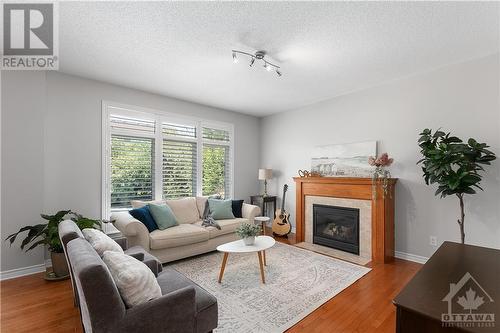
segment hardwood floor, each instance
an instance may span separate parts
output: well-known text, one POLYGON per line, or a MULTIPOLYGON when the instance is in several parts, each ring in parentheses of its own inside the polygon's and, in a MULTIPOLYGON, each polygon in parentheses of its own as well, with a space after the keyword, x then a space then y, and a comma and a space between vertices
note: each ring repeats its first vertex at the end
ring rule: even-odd
MULTIPOLYGON (((289 333, 308 332, 380 332, 395 333, 395 308, 391 301, 402 288, 420 268, 420 264, 396 259, 393 263, 371 265, 372 271, 316 310, 290 329, 289 333)), ((1 296, 1 333, 22 332, 82 332, 78 309, 73 306, 71 285, 69 280, 57 282, 45 282, 41 273, 0 282, 1 296)), ((277 238, 278 241, 290 244, 295 244, 294 235, 289 235, 289 238, 277 238)))

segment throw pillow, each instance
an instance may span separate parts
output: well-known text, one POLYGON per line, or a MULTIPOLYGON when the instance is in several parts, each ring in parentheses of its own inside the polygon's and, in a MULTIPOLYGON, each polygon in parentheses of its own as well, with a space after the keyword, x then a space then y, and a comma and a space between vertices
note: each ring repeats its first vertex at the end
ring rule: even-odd
POLYGON ((151 214, 148 206, 143 206, 143 207, 135 209, 133 209, 129 211, 130 215, 144 224, 147 228, 149 232, 151 232, 157 229, 158 229, 158 227, 152 215, 151 214))
POLYGON ((151 213, 159 229, 162 230, 178 225, 176 217, 168 205, 161 205, 149 204, 148 206, 151 213))
POLYGON ((116 285, 125 303, 129 307, 136 306, 162 296, 161 289, 151 269, 142 262, 130 256, 118 252, 105 251, 102 259, 107 266, 116 285))
POLYGON ((85 238, 91 245, 95 250, 101 257, 105 251, 111 251, 120 253, 124 252, 122 248, 112 239, 107 235, 101 231, 96 229, 88 228, 84 228, 82 232, 85 238))
POLYGON ((232 200, 232 209, 233 215, 237 218, 242 218, 242 208, 244 200, 232 200))
POLYGON ((229 200, 222 200, 209 198, 208 200, 210 211, 210 212, 215 220, 228 219, 233 219, 234 217, 232 210, 232 200, 228 199, 229 200))

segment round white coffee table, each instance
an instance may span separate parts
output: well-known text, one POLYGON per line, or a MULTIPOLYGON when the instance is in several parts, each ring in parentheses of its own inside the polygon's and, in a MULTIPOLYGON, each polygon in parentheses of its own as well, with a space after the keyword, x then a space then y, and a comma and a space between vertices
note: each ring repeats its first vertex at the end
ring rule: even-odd
POLYGON ((239 240, 223 244, 217 247, 217 250, 224 253, 222 264, 219 276, 218 282, 221 283, 229 253, 244 253, 257 252, 259 260, 260 270, 262 283, 265 283, 264 268, 263 266, 266 265, 265 260, 265 250, 271 247, 275 244, 275 240, 271 237, 267 236, 256 236, 254 245, 245 245, 243 240, 239 240), (263 253, 264 255, 264 264, 263 261, 263 253))

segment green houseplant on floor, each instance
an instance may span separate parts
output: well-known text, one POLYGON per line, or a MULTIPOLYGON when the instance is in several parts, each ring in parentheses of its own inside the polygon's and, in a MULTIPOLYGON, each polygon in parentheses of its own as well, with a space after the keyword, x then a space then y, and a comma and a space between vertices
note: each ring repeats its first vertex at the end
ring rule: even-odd
POLYGON ((39 246, 47 246, 50 252, 54 275, 59 278, 67 276, 69 273, 63 251, 63 247, 59 239, 58 228, 59 223, 67 219, 71 219, 77 224, 80 229, 91 228, 101 229, 102 223, 106 221, 87 218, 77 213, 70 210, 62 210, 53 215, 49 215, 41 214, 41 217, 48 222, 30 226, 22 227, 19 231, 10 235, 6 239, 12 245, 20 234, 27 232, 26 236, 21 242, 20 246, 22 250, 29 251, 39 246))
POLYGON ((434 132, 430 129, 424 129, 421 133, 418 141, 423 157, 417 164, 422 164, 423 176, 427 185, 434 184, 438 185, 435 195, 439 195, 443 198, 450 195, 456 195, 459 200, 460 210, 460 216, 457 222, 460 228, 461 240, 463 245, 465 241, 465 237, 464 224, 465 220, 464 197, 467 193, 471 195, 476 193, 476 189, 483 190, 479 185, 482 179, 483 165, 490 165, 492 161, 496 159, 495 155, 492 151, 488 150, 489 146, 484 143, 479 143, 474 139, 471 138, 465 143, 457 137, 451 135, 440 130, 434 132))

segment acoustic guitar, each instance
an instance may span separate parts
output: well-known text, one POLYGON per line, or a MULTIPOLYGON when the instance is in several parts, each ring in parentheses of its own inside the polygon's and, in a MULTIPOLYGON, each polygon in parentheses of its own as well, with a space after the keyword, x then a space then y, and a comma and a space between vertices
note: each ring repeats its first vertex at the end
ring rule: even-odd
POLYGON ((276 216, 272 224, 272 230, 274 235, 280 236, 284 236, 288 235, 291 231, 291 226, 289 220, 290 215, 285 209, 285 199, 288 186, 289 185, 285 184, 283 190, 283 195, 282 200, 281 209, 277 209, 275 215, 276 216))

